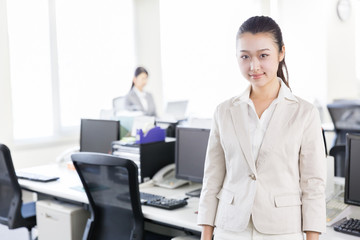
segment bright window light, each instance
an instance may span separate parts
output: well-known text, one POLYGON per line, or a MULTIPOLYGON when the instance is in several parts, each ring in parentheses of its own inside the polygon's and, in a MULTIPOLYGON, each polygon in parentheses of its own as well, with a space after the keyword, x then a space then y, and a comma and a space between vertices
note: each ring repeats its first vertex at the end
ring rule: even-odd
POLYGON ((26 0, 7 0, 8 14, 11 75, 14 127, 14 138, 18 140, 48 137, 58 137, 70 132, 66 130, 75 130, 80 124, 80 118, 99 118, 101 109, 112 109, 112 99, 119 96, 125 95, 130 87, 135 62, 133 12, 133 0, 127 0, 26 0))
POLYGON ((34 0, 30 1, 24 0, 13 0, 7 1, 9 38, 12 98, 14 126, 14 139, 20 139, 46 137, 52 135, 53 129, 51 85, 50 58, 49 27, 48 5, 47 1, 41 0, 34 0))
POLYGON ((242 22, 254 15, 261 15, 261 1, 231 0, 224 1, 218 0, 161 0, 160 5, 162 66, 163 71, 164 95, 166 101, 182 99, 189 99, 190 114, 199 117, 211 117, 215 108, 220 102, 242 93, 247 85, 247 81, 243 79, 237 65, 235 43, 235 36, 242 22))
POLYGON ((98 118, 101 109, 112 108, 112 99, 121 95, 125 95, 130 87, 134 66, 133 6, 132 1, 104 0, 63 0, 56 2, 57 36, 60 95, 61 122, 63 127, 75 126, 80 124, 80 118, 98 118))

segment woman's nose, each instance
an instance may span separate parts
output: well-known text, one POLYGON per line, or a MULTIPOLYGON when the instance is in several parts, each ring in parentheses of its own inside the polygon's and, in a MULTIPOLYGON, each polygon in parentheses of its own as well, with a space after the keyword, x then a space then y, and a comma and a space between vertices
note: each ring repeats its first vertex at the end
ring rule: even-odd
POLYGON ((250 69, 253 71, 259 70, 260 68, 260 63, 257 58, 252 58, 251 62, 250 63, 250 69))

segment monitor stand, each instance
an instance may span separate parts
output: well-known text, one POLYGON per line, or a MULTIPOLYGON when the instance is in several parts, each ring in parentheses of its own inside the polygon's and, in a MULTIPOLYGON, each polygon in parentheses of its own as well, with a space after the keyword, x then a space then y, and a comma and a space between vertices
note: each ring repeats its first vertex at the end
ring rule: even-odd
POLYGON ((194 197, 200 197, 201 191, 203 189, 200 188, 198 189, 196 189, 189 192, 185 193, 187 196, 194 197))

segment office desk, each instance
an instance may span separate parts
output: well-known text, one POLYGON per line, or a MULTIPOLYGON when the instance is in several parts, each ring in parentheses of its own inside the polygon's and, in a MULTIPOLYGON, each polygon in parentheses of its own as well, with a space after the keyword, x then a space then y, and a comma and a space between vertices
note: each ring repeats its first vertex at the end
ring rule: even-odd
POLYGON ((28 190, 37 193, 41 195, 46 195, 55 197, 80 203, 84 203, 88 204, 88 200, 85 192, 80 189, 82 185, 80 180, 75 170, 69 170, 65 165, 52 164, 46 165, 22 169, 27 172, 35 173, 60 177, 60 180, 45 183, 20 179, 19 180, 19 184, 24 190, 28 190))
MULTIPOLYGON (((22 188, 31 191, 41 194, 57 197, 63 199, 73 201, 82 204, 88 204, 88 200, 86 196, 85 192, 81 191, 81 182, 75 170, 70 170, 63 166, 53 164, 23 169, 24 171, 54 175, 60 176, 60 179, 54 182, 42 183, 20 179, 19 182, 22 188)), ((197 213, 199 198, 188 198, 188 206, 173 210, 165 210, 148 206, 142 206, 143 214, 146 221, 173 227, 179 229, 198 233, 201 231, 201 227, 196 224, 197 213)), ((179 198, 184 198, 186 192, 199 188, 200 184, 194 184, 171 190, 153 186, 145 183, 140 185, 140 191, 155 194, 162 195, 166 197, 179 198)), ((327 233, 320 236, 320 239, 325 240, 358 240, 358 237, 340 233, 334 231, 332 227, 327 227, 327 233)), ((360 218, 360 208, 356 208, 357 211, 352 215, 353 217, 360 218)))
MULTIPOLYGON (((86 195, 81 186, 82 186, 81 182, 75 170, 69 170, 66 166, 55 164, 47 165, 23 169, 23 171, 57 176, 61 177, 56 181, 45 183, 31 181, 27 180, 19 179, 20 186, 25 190, 36 192, 41 196, 49 196, 82 204, 88 204, 88 200, 86 195)), ((142 206, 143 214, 146 221, 173 227, 174 228, 187 231, 200 232, 202 227, 197 226, 196 222, 197 212, 196 214, 199 198, 189 198, 187 206, 170 211, 148 206, 142 206)), ((186 198, 185 194, 186 192, 200 188, 201 184, 196 184, 188 185, 178 189, 166 189, 157 187, 147 183, 140 185, 140 191, 161 195, 166 197, 179 198, 186 198)))

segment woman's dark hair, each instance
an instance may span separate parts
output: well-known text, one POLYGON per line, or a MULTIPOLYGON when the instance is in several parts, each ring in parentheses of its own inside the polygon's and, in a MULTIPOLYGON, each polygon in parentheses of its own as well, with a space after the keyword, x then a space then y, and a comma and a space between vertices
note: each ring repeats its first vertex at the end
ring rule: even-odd
MULTIPOLYGON (((135 69, 134 76, 134 77, 138 77, 141 73, 145 73, 148 77, 148 71, 143 67, 138 67, 135 69)), ((134 82, 132 82, 131 90, 134 86, 134 82)))
MULTIPOLYGON (((281 30, 277 23, 271 18, 266 16, 254 16, 245 21, 240 27, 237 34, 236 39, 240 38, 241 34, 248 32, 253 34, 260 33, 268 33, 272 34, 273 38, 279 49, 279 53, 284 45, 281 30)), ((281 78, 284 83, 290 88, 289 83, 289 79, 287 67, 285 61, 285 55, 284 58, 279 64, 277 72, 277 76, 281 78)))

